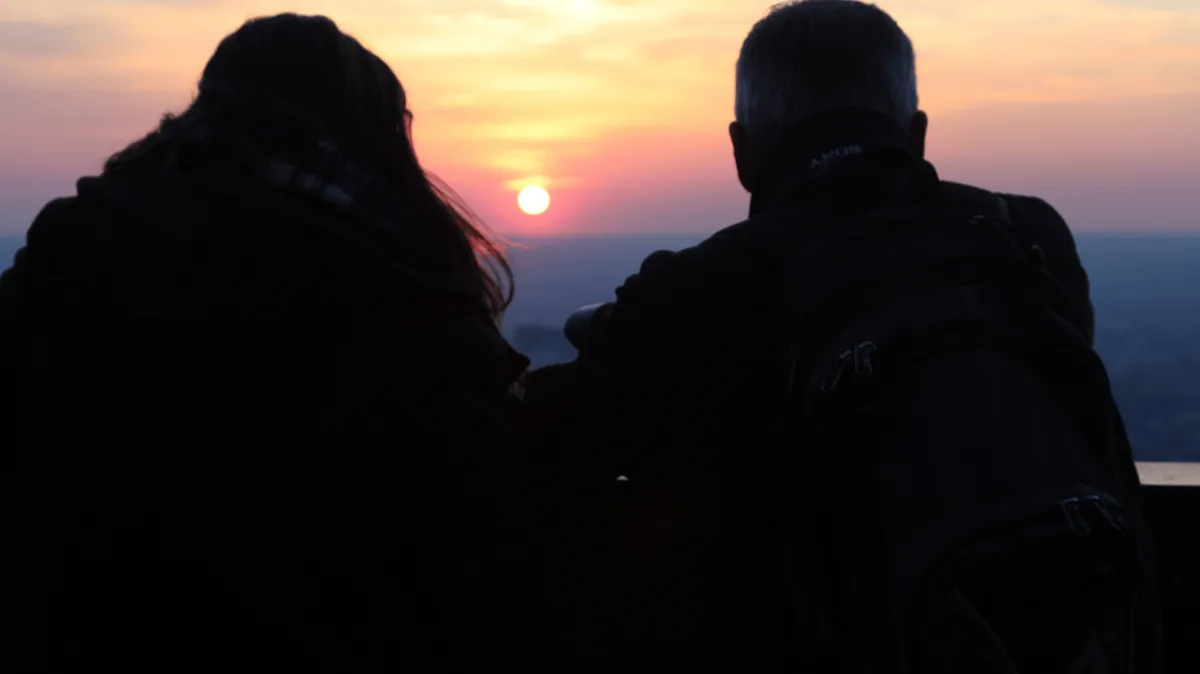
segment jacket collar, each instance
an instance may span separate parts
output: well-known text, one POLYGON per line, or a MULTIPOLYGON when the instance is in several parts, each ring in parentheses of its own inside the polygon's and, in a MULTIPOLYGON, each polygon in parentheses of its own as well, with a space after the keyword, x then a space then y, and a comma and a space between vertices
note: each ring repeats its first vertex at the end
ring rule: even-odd
POLYGON ((833 198, 848 197, 858 198, 866 193, 892 190, 884 188, 898 174, 918 174, 937 183, 936 171, 911 153, 906 132, 888 117, 867 110, 847 109, 817 115, 785 130, 774 152, 767 157, 763 165, 764 183, 752 194, 750 208, 751 217, 806 195, 819 194, 833 198))

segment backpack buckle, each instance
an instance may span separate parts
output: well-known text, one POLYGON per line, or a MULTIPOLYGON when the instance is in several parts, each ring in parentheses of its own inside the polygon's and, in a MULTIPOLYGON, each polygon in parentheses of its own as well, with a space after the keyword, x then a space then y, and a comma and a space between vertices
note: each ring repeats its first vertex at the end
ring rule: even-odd
POLYGON ((1072 531, 1077 536, 1087 536, 1093 533, 1094 529, 1087 514, 1094 512, 1098 514, 1102 526, 1107 525, 1112 531, 1123 531, 1125 527, 1125 521, 1122 512, 1123 508, 1119 505, 1105 503, 1100 496, 1092 494, 1079 498, 1074 497, 1066 499, 1060 502, 1072 531))
POLYGON ((1091 534, 1091 529, 1087 522, 1086 518, 1080 512, 1084 502, 1079 498, 1073 497, 1060 501, 1060 506, 1063 510, 1072 533, 1081 537, 1085 537, 1091 534))

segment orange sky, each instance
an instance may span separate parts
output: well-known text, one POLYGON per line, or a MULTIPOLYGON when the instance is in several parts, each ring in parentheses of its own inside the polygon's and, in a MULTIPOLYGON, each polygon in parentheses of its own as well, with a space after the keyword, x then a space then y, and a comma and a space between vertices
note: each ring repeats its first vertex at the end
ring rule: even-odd
MULTIPOLYGON (((97 170, 104 157, 150 128, 163 111, 186 105, 205 60, 218 41, 248 16, 287 10, 328 14, 392 64, 409 92, 419 155, 497 229, 509 233, 711 231, 743 217, 747 198, 735 181, 725 128, 732 115, 734 62, 742 37, 770 3, 753 0, 297 0, 286 3, 268 0, 4 0, 0 7, 0 233, 21 233, 46 199, 70 192, 74 178, 97 170), (553 199, 549 212, 537 217, 524 216, 516 207, 516 190, 530 180, 546 185, 553 199)), ((932 117, 930 156, 945 177, 995 188, 1036 193, 1053 201, 1078 230, 1200 229, 1195 193, 1200 174, 1200 2, 1193 0, 895 0, 879 4, 895 16, 916 42, 922 103, 932 117)))

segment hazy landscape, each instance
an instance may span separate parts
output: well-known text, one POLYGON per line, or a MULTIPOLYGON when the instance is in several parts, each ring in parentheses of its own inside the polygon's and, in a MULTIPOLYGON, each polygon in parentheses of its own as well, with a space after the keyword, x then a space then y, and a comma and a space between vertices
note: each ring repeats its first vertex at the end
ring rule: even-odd
MULTIPOLYGON (((1200 236, 1080 236, 1078 245, 1091 278, 1097 317, 1097 347, 1107 363, 1139 459, 1150 461, 1200 461, 1200 354, 1196 349, 1200 331, 1200 236)), ((581 305, 611 299, 614 288, 654 249, 677 249, 697 242, 700 235, 688 237, 620 236, 585 238, 553 238, 521 241, 529 248, 511 251, 517 282, 517 298, 506 319, 504 330, 514 345, 540 365, 571 359, 575 353, 560 332, 563 319, 581 305)), ((21 240, 0 237, 0 267, 7 267, 21 240)))

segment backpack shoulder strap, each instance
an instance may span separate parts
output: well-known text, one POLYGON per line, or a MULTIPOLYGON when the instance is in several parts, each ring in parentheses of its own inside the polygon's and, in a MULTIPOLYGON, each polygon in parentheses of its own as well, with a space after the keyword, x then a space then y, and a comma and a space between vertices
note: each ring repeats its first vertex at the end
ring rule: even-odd
POLYGON ((953 210, 965 209, 974 212, 967 220, 973 224, 978 225, 990 222, 1004 232, 1032 269, 1045 279, 1038 284, 1043 295, 1060 314, 1075 326, 1084 326, 1090 323, 1087 317, 1087 308, 1076 305, 1071 296, 1052 273, 1048 263, 1048 257, 1043 247, 1030 237, 1028 231, 1014 223, 1009 202, 1004 195, 964 184, 942 181, 939 186, 943 207, 953 210))

